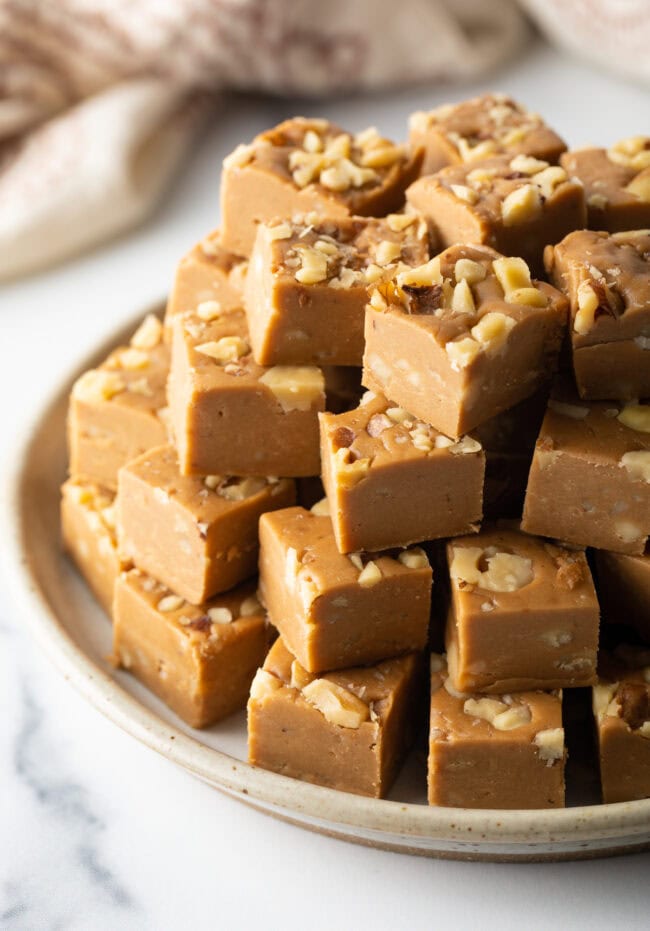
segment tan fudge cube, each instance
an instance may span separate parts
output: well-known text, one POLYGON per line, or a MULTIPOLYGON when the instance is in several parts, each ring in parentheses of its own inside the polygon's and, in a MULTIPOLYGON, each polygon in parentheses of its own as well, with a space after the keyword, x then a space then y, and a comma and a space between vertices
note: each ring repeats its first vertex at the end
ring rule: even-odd
POLYGON ((414 738, 422 683, 422 657, 413 653, 368 667, 347 669, 315 678, 302 667, 279 638, 272 647, 262 668, 254 679, 248 704, 248 757, 252 764, 298 779, 361 795, 378 798, 386 795, 414 738))
POLYGON ((482 494, 485 465, 485 457, 480 443, 469 436, 455 442, 380 396, 369 391, 358 408, 345 414, 320 414, 323 477, 337 546, 342 553, 360 550, 372 551, 474 531, 482 515, 482 494))
POLYGON ((572 177, 577 177, 584 186, 588 215, 588 227, 594 230, 606 230, 611 232, 635 230, 650 227, 650 136, 635 136, 618 142, 609 149, 588 147, 563 153, 560 163, 572 177))
POLYGON ((582 185, 569 177, 564 169, 527 156, 500 157, 479 162, 445 168, 436 174, 420 178, 407 191, 407 203, 430 222, 443 247, 461 242, 484 243, 507 255, 514 255, 523 257, 537 275, 543 272, 543 252, 546 244, 559 242, 567 233, 586 226, 586 210, 582 185))
POLYGON ((320 474, 320 464, 317 412, 325 409, 325 384, 322 370, 312 366, 288 366, 260 367, 252 359, 244 311, 238 310, 205 321, 191 313, 173 317, 172 359, 168 389, 171 422, 183 475, 212 473, 248 475, 270 474, 295 477, 320 474))
POLYGON ((444 656, 431 654, 431 691, 428 778, 428 800, 431 805, 491 809, 534 809, 563 807, 565 800, 564 773, 566 754, 562 716, 562 692, 527 691, 502 695, 460 694, 450 685, 444 656))
POLYGON ((260 523, 260 596, 266 607, 271 621, 301 664, 312 673, 355 665, 373 663, 410 650, 422 649, 426 643, 429 619, 432 572, 426 555, 420 548, 393 555, 378 553, 362 558, 360 554, 342 555, 337 550, 329 518, 297 507, 262 516, 260 523))
POLYGON ((570 330, 573 366, 580 396, 590 399, 636 399, 650 396, 650 230, 613 234, 583 230, 571 234, 555 247, 549 247, 545 254, 547 270, 554 284, 566 294, 570 303, 570 330))
POLYGON ((498 528, 483 529, 479 535, 454 539, 447 544, 447 557, 451 582, 451 600, 446 633, 446 644, 451 682, 458 691, 500 692, 582 686, 594 683, 599 626, 599 609, 594 586, 584 553, 540 540, 514 530, 498 528))
POLYGON ((115 528, 114 493, 96 485, 68 479, 61 488, 61 528, 63 544, 97 599, 107 613, 111 616, 114 585, 121 568, 121 563, 118 553, 115 528))
POLYGON ((650 645, 650 552, 646 551, 643 555, 631 555, 611 552, 604 550, 595 550, 596 570, 596 585, 604 618, 611 623, 628 625, 634 628, 645 642, 650 645))
POLYGON ((346 218, 328 220, 313 216, 292 220, 276 220, 258 227, 246 282, 245 303, 254 359, 261 365, 296 364, 361 365, 364 342, 363 333, 367 286, 393 274, 401 265, 416 266, 426 262, 429 256, 428 234, 425 222, 418 217, 395 214, 382 219, 346 218))
POLYGON ((244 580, 255 572, 258 550, 257 523, 263 511, 286 507, 295 501, 295 484, 289 479, 243 478, 213 475, 202 477, 180 475, 175 450, 170 445, 152 450, 131 462, 120 471, 116 512, 120 551, 142 569, 191 603, 198 604, 244 580))
POLYGON ((562 139, 544 123, 539 115, 528 111, 520 104, 503 94, 488 94, 455 104, 446 104, 428 112, 418 111, 409 117, 409 141, 413 147, 423 146, 425 151, 422 174, 430 174, 447 165, 470 162, 502 153, 522 154, 555 163, 567 147, 562 139))
POLYGON ((528 268, 520 258, 505 258, 486 246, 455 245, 422 267, 401 274, 372 293, 366 312, 363 384, 376 393, 380 393, 447 435, 457 438, 534 393, 549 377, 555 366, 563 335, 567 305, 566 298, 548 284, 531 281, 528 268))
POLYGON ((560 381, 554 388, 535 449, 525 499, 522 527, 527 532, 564 540, 570 543, 627 553, 640 554, 644 552, 650 531, 650 406, 609 402, 582 402, 571 385, 560 381))
POLYGON ((297 117, 286 121, 256 137, 251 144, 238 146, 224 161, 221 183, 222 245, 234 253, 249 257, 253 246, 257 222, 313 212, 327 217, 364 216, 383 216, 403 206, 405 189, 418 175, 422 157, 421 150, 409 155, 405 148, 380 137, 376 130, 369 129, 353 136, 327 120, 297 117))
POLYGON ((118 469, 131 459, 151 448, 167 441, 167 414, 166 383, 169 371, 169 349, 162 341, 162 325, 155 316, 149 315, 133 336, 129 346, 115 349, 100 366, 85 373, 75 383, 71 392, 67 424, 69 455, 70 476, 116 490, 118 469))
POLYGON ((267 650, 267 634, 263 611, 255 595, 255 583, 248 583, 197 606, 190 605, 163 585, 136 569, 121 575, 116 582, 114 609, 114 662, 134 675, 192 727, 207 727, 245 706, 251 681, 267 650))

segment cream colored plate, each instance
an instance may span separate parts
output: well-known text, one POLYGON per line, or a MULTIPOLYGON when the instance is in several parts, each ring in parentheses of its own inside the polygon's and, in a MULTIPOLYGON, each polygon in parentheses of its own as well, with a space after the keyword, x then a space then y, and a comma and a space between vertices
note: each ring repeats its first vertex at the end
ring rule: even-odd
POLYGON ((359 843, 421 855, 484 860, 549 860, 587 858, 650 848, 650 799, 626 804, 584 806, 552 811, 491 811, 429 808, 408 766, 395 789, 393 799, 377 801, 303 783, 252 767, 245 762, 245 721, 243 713, 207 731, 191 731, 126 673, 111 671, 104 658, 110 651, 110 625, 59 548, 58 488, 65 475, 65 413, 70 384, 79 372, 97 363, 136 326, 136 320, 80 365, 55 393, 29 429, 18 457, 16 474, 7 489, 4 527, 10 527, 10 578, 14 578, 20 608, 40 642, 69 681, 100 711, 143 743, 216 788, 263 811, 311 829, 359 843))

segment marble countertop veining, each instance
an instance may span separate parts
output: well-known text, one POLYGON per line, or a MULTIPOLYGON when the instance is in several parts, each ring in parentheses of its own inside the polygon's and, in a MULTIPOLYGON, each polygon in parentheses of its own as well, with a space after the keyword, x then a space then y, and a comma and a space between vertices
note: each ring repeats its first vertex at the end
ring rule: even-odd
MULTIPOLYGON (((650 854, 574 864, 522 865, 473 864, 419 859, 350 845, 277 822, 210 789, 134 741, 85 703, 44 657, 8 596, 6 579, 0 588, 0 929, 8 931, 151 931, 219 929, 392 928, 529 929, 560 927, 635 931, 648 926, 648 877, 650 854)), ((611 140, 647 129, 649 92, 563 59, 540 45, 488 81, 470 86, 402 91, 385 98, 349 99, 310 107, 302 103, 244 98, 226 103, 158 213, 134 233, 59 268, 0 289, 0 403, 2 407, 1 474, 7 475, 20 428, 74 361, 140 307, 166 292, 175 262, 190 245, 217 223, 219 163, 233 145, 289 114, 308 110, 356 128, 375 123, 389 135, 402 136, 407 112, 490 88, 508 91, 542 112, 573 144, 611 140)))

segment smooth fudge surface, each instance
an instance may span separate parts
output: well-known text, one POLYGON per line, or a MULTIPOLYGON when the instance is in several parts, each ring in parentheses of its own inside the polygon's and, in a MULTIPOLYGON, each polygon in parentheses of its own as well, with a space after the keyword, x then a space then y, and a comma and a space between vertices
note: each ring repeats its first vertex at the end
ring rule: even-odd
POLYGON ((380 393, 450 437, 457 438, 529 396, 546 383, 555 368, 563 336, 567 310, 567 299, 551 285, 533 280, 523 259, 504 257, 487 246, 453 245, 424 266, 404 272, 372 292, 366 312, 363 384, 372 391, 380 393))
POLYGON ((646 644, 650 645, 650 551, 646 550, 642 555, 632 555, 612 552, 601 549, 594 552, 597 570, 596 575, 597 590, 604 618, 611 623, 633 627, 646 644))
POLYGON ((248 760, 253 764, 291 777, 357 794, 378 798, 386 795, 414 738, 419 718, 418 708, 422 698, 422 656, 412 653, 369 666, 330 672, 318 678, 308 673, 298 662, 279 637, 253 681, 248 707, 248 760))

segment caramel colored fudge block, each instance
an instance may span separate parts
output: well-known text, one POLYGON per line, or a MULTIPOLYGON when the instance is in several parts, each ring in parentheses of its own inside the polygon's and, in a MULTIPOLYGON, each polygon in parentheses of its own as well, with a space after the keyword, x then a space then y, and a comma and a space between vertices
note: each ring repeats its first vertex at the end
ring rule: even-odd
POLYGON ((260 521, 260 596, 266 607, 271 621, 301 664, 311 673, 376 662, 407 651, 422 649, 426 643, 429 619, 432 571, 424 551, 418 548, 397 554, 341 555, 337 549, 329 517, 294 507, 263 516, 260 521))
POLYGON ((183 474, 217 474, 304 476, 320 474, 320 462, 317 413, 325 409, 325 381, 321 369, 313 366, 258 366, 252 358, 244 310, 238 310, 205 320, 190 312, 173 318, 172 359, 168 389, 170 417, 179 457, 180 469, 183 474))
POLYGON ((116 491, 118 469, 127 462, 149 449, 167 442, 167 414, 166 383, 169 371, 169 349, 162 341, 162 324, 154 315, 148 315, 131 339, 130 346, 115 349, 99 367, 86 372, 74 384, 71 394, 68 415, 69 472, 74 477, 116 491))
POLYGON ((598 594, 604 618, 609 622, 628 625, 634 628, 645 642, 650 645, 650 552, 646 551, 643 555, 632 555, 596 550, 595 555, 597 571, 596 577, 598 594))
POLYGON ((613 402, 586 402, 581 400, 569 384, 562 382, 555 386, 535 449, 525 499, 522 528, 529 533, 560 539, 581 546, 590 546, 624 553, 643 554, 650 531, 650 406, 646 404, 617 404, 613 402))
POLYGON ((597 732, 603 803, 623 802, 650 797, 650 652, 630 650, 615 656, 607 656, 602 659, 599 681, 593 690, 593 709, 597 732))
POLYGON ((323 477, 337 546, 344 553, 359 550, 374 551, 474 531, 481 519, 485 457, 480 443, 469 436, 455 442, 380 396, 369 392, 355 410, 338 415, 320 414, 323 477))
POLYGON ((363 668, 351 668, 316 678, 304 669, 279 638, 272 647, 263 666, 253 679, 248 707, 248 739, 249 759, 252 764, 298 779, 361 795, 378 798, 386 795, 414 738, 422 683, 422 656, 413 653, 363 668))
POLYGON ((373 290, 366 312, 363 385, 388 398, 448 436, 457 438, 534 393, 549 377, 555 367, 563 335, 567 306, 566 298, 548 284, 531 280, 528 267, 521 258, 505 258, 487 246, 454 245, 423 266, 398 274, 395 280, 373 290))
POLYGON ((590 399, 636 399, 650 396, 650 230, 612 234, 582 230, 571 234, 555 247, 548 247, 545 256, 547 270, 554 284, 566 294, 570 303, 570 330, 573 366, 580 396, 590 399))
POLYGON ((312 216, 293 221, 277 220, 259 226, 251 258, 245 293, 245 304, 254 359, 261 365, 296 364, 361 365, 364 343, 364 314, 368 285, 391 276, 399 267, 421 265, 430 257, 427 224, 415 215, 392 214, 384 219, 346 218, 328 220, 312 216))
POLYGON ((443 247, 461 242, 486 243, 505 255, 515 255, 524 258, 536 274, 543 271, 542 257, 546 244, 559 242, 569 232, 586 226, 586 211, 583 188, 579 182, 571 179, 563 168, 528 156, 519 155, 512 158, 503 156, 479 162, 445 168, 436 174, 420 178, 407 191, 407 203, 431 223, 443 247))
POLYGON ((531 156, 554 163, 567 148, 562 139, 544 123, 539 115, 528 111, 520 104, 502 94, 489 94, 456 104, 446 104, 428 112, 420 111, 413 113, 409 120, 409 141, 413 147, 424 147, 423 175, 434 173, 445 166, 470 162, 503 153, 531 156))
POLYGON ((484 530, 476 536, 457 538, 447 543, 447 555, 451 585, 451 603, 447 622, 446 645, 451 683, 459 691, 501 692, 591 685, 595 680, 599 625, 599 608, 594 586, 584 552, 565 548, 510 529, 497 527, 484 530))
POLYGON ((470 808, 497 809, 530 809, 564 807, 564 771, 566 754, 562 716, 562 692, 527 691, 502 695, 461 694, 450 685, 444 656, 431 654, 431 692, 428 779, 428 800, 431 805, 470 808))
POLYGON ((135 569, 118 577, 115 588, 114 617, 114 661, 139 679, 189 725, 199 728, 209 726, 245 706, 251 682, 268 649, 264 613, 255 595, 255 582, 248 583, 197 606, 191 605, 146 574, 135 569))
POLYGON ((116 511, 120 551, 140 568, 193 604, 199 604, 212 596, 237 584, 255 573, 258 550, 257 523, 263 511, 287 507, 295 501, 295 483, 286 479, 210 475, 203 477, 180 475, 175 450, 170 445, 152 450, 131 462, 120 471, 116 511))
POLYGON ((423 152, 407 153, 406 149, 383 138, 372 128, 353 136, 327 120, 297 117, 286 121, 256 137, 250 145, 241 145, 224 160, 221 185, 222 245, 236 254, 249 256, 252 251, 257 224, 276 218, 315 213, 333 219, 352 215, 382 216, 397 210, 403 205, 405 188, 418 176, 423 152))
POLYGON ((97 485, 69 480, 61 487, 61 524, 63 544, 97 599, 107 613, 111 615, 114 585, 121 568, 115 530, 114 493, 97 485))
POLYGON ((572 177, 578 178, 584 186, 588 215, 588 225, 590 229, 613 232, 634 230, 650 227, 650 136, 635 136, 618 142, 609 149, 589 147, 567 152, 561 156, 560 163, 572 177))

